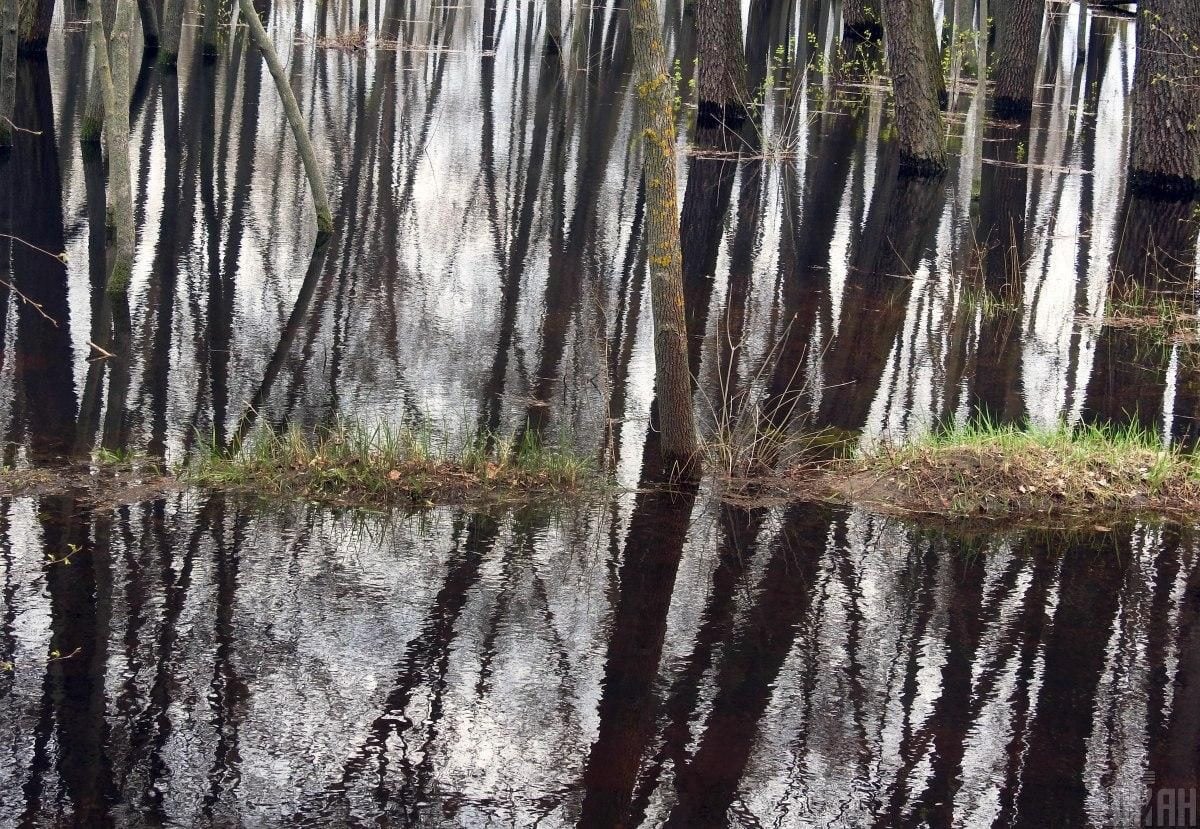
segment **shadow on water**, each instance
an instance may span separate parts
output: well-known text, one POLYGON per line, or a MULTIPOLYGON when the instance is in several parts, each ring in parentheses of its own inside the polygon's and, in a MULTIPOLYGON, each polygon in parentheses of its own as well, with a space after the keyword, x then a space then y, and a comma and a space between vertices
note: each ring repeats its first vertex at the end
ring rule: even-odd
MULTIPOLYGON (((1200 737, 1200 561, 1191 527, 1140 523, 1074 534, 939 535, 864 512, 805 503, 743 510, 658 485, 645 223, 647 206, 635 152, 629 25, 620 0, 561 10, 561 49, 546 49, 548 9, 509 0, 422 6, 333 2, 256 5, 281 51, 331 184, 336 233, 314 254, 306 182, 271 85, 240 27, 206 60, 187 25, 178 73, 136 68, 130 138, 139 237, 130 295, 114 302, 104 294, 104 163, 78 148, 87 63, 77 8, 54 28, 48 59, 19 61, 15 146, 0 161, 0 409, 5 465, 49 464, 103 450, 184 461, 202 439, 228 445, 263 429, 407 418, 439 432, 538 433, 593 455, 630 490, 571 510, 369 516, 299 505, 261 505, 189 492, 109 511, 68 496, 0 500, 0 825, 637 825, 1038 826, 1133 825, 1153 792, 1195 787, 1200 737), (367 47, 347 48, 337 36, 363 29, 367 47)), ((1124 179, 1133 25, 1084 4, 1058 4, 1047 13, 1036 105, 1024 120, 997 119, 968 70, 972 55, 949 55, 965 79, 948 89, 952 171, 933 182, 899 176, 884 89, 869 75, 875 50, 843 39, 836 3, 746 3, 747 70, 763 108, 739 135, 697 133, 682 107, 681 233, 695 399, 709 430, 756 404, 779 429, 803 422, 866 438, 910 434, 951 418, 1136 422, 1188 446, 1197 441, 1200 385, 1192 319, 1198 228, 1192 206, 1127 196, 1124 179), (822 71, 839 42, 857 60, 822 71)), ((697 41, 691 4, 668 3, 666 38, 686 101, 697 41)), ((939 20, 946 44, 971 27, 976 3, 959 0, 939 20)))

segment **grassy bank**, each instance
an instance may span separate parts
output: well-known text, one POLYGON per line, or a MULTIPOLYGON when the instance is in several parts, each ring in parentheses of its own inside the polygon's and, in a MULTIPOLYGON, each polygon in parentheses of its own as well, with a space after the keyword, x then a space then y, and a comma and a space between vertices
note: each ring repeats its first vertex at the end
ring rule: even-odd
POLYGON ((1200 506, 1200 460, 1196 455, 1165 446, 1159 437, 1138 427, 1058 426, 1052 428, 1022 427, 981 422, 954 426, 899 445, 884 443, 828 465, 816 474, 817 485, 831 496, 896 513, 934 515, 947 519, 984 518, 1024 521, 1048 517, 1075 518, 1147 512, 1191 518, 1200 506))
POLYGON ((600 480, 589 460, 567 450, 545 446, 530 435, 521 440, 475 436, 454 447, 424 428, 373 426, 340 423, 309 436, 296 426, 281 434, 263 431, 232 451, 213 449, 203 452, 179 474, 184 482, 210 488, 362 506, 520 500, 547 498, 600 488, 600 480))

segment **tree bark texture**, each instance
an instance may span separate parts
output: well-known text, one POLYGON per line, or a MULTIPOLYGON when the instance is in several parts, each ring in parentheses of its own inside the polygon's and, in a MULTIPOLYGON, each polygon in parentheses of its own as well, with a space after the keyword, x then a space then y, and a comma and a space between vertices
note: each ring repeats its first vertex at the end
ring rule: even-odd
POLYGON ((202 5, 203 24, 202 29, 202 53, 206 60, 212 61, 217 55, 219 50, 218 43, 218 31, 219 5, 218 0, 203 0, 202 5))
POLYGON ((883 24, 878 0, 844 0, 843 7, 843 38, 856 41, 869 40, 880 41, 883 36, 883 24))
POLYGON ((22 54, 39 54, 45 52, 54 11, 54 0, 19 0, 18 51, 22 54))
POLYGON ((18 17, 17 0, 0 0, 0 147, 11 147, 16 93, 16 62, 18 17))
MULTIPOLYGON (((89 151, 98 153, 104 126, 104 100, 99 72, 94 60, 84 114, 81 122, 80 135, 81 144, 95 146, 89 151)), ((100 4, 106 42, 112 30, 112 24, 115 11, 115 0, 103 0, 100 4)), ((89 0, 89 16, 92 5, 89 0)))
POLYGON ((939 95, 941 72, 936 42, 932 5, 924 0, 883 0, 882 6, 887 43, 886 48, 893 87, 900 172, 912 175, 938 175, 946 169, 946 154, 943 122, 939 107, 939 95))
POLYGON ((133 0, 118 0, 111 38, 105 38, 100 0, 89 0, 89 36, 104 100, 104 129, 107 139, 108 165, 108 206, 114 237, 107 280, 107 291, 115 294, 124 293, 127 289, 132 267, 134 247, 134 224, 129 147, 129 42, 133 19, 133 0))
POLYGON ((996 32, 996 63, 994 69, 994 111, 1003 117, 1031 112, 1045 5, 1044 0, 998 0, 994 9, 996 32))
POLYGON ((184 14, 184 0, 164 0, 163 7, 163 15, 160 46, 158 56, 158 64, 165 69, 174 68, 177 64, 181 38, 182 22, 184 14))
POLYGON ((1173 197, 1192 197, 1196 195, 1200 176, 1200 5, 1193 0, 1142 0, 1138 12, 1131 128, 1130 167, 1130 185, 1133 192, 1173 197))
POLYGON ((697 126, 702 127, 726 126, 731 129, 738 129, 745 120, 748 97, 746 86, 746 64, 744 55, 740 3, 736 0, 697 0, 695 7, 697 34, 698 72, 697 85, 698 99, 697 126))
POLYGON ((320 169, 299 107, 283 66, 253 6, 252 0, 239 0, 241 13, 254 40, 262 55, 275 82, 286 116, 295 138, 313 196, 317 223, 317 245, 327 240, 333 229, 332 215, 323 175, 320 169))
POLYGON ((157 9, 153 0, 138 0, 138 7, 143 36, 143 48, 146 53, 154 53, 158 51, 160 43, 160 29, 157 9))
POLYGON ((630 8, 639 122, 643 141, 643 175, 645 180, 647 204, 646 227, 653 315, 656 373, 656 392, 664 464, 689 469, 695 460, 696 446, 695 423, 691 403, 691 378, 688 370, 686 320, 676 192, 675 128, 672 84, 669 76, 657 6, 654 0, 632 0, 630 8))

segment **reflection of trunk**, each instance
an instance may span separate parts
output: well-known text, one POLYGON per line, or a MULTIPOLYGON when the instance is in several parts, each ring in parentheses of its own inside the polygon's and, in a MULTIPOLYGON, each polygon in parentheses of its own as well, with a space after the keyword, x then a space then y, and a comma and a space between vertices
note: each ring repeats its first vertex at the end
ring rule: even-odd
POLYGON ((662 457, 666 464, 685 467, 693 463, 696 446, 694 417, 691 405, 691 382, 687 359, 687 336, 678 217, 676 202, 676 176, 674 102, 656 4, 648 0, 633 0, 630 10, 639 116, 643 140, 642 155, 647 197, 646 221, 653 317, 656 384, 660 416, 658 426, 662 431, 662 457))
POLYGON ((1027 748, 1016 806, 1016 821, 1044 826, 1088 826, 1085 810, 1085 765, 1088 739, 1093 727, 1093 703, 1104 666, 1110 632, 1117 612, 1125 568, 1132 559, 1127 538, 1122 540, 1100 534, 1075 539, 1062 550, 1059 596, 1048 638, 1044 641, 1044 665, 1034 721, 1026 737, 1027 748), (1112 549, 1115 540, 1121 549, 1112 549))
POLYGON ((1029 113, 1032 104, 1045 0, 1001 0, 996 5, 995 15, 996 41, 994 108, 1001 116, 1029 113))
POLYGON ((644 450, 642 482, 629 526, 619 580, 620 590, 610 634, 599 708, 599 731, 591 748, 583 778, 585 792, 578 826, 609 828, 626 824, 639 766, 654 724, 653 686, 658 673, 676 575, 696 495, 695 487, 687 484, 678 490, 663 487, 664 458, 659 457, 659 434, 648 434, 644 450))
POLYGON ((878 41, 882 38, 883 30, 878 0, 843 0, 843 38, 854 41, 871 40, 878 41))
POLYGON ((1017 422, 1023 417, 1024 411, 1021 383, 1021 363, 1024 269, 1028 254, 1025 244, 1025 217, 1029 172, 1020 155, 1027 150, 1031 132, 1029 119, 1023 119, 1014 134, 1004 125, 988 128, 983 143, 985 155, 980 180, 980 213, 975 245, 984 252, 978 264, 982 271, 980 325, 979 343, 971 389, 970 414, 982 416, 997 422, 1017 422))
POLYGON ((758 735, 758 725, 770 701, 779 672, 794 643, 796 629, 801 626, 812 603, 812 588, 832 519, 829 509, 803 502, 791 509, 760 580, 754 604, 729 642, 716 678, 716 693, 703 735, 691 759, 677 773, 678 801, 667 822, 667 827, 724 826, 727 810, 733 802, 758 735))
POLYGON ((939 105, 939 93, 941 89, 941 72, 935 36, 932 4, 923 0, 883 0, 882 4, 887 40, 887 54, 895 102, 894 112, 901 169, 905 173, 919 175, 938 175, 946 169, 946 156, 944 130, 939 105))
POLYGON ((721 126, 736 130, 745 118, 748 99, 746 88, 746 67, 744 57, 741 18, 741 6, 739 0, 696 0, 695 14, 697 31, 698 72, 697 87, 698 97, 697 126, 709 128, 721 126))
POLYGON ((729 134, 724 130, 699 128, 695 141, 701 153, 693 157, 689 168, 680 221, 683 287, 687 300, 686 315, 688 338, 688 363, 690 374, 698 375, 699 365, 725 217, 729 206, 736 167, 736 157, 727 154, 732 142, 723 139, 729 134), (715 150, 717 155, 704 155, 705 150, 715 150))
MULTIPOLYGON (((50 323, 28 303, 18 303, 15 368, 30 415, 27 422, 31 458, 46 459, 70 450, 75 428, 76 404, 68 297, 68 275, 65 263, 20 243, 12 248, 12 264, 16 288, 56 322, 50 323)), ((13 158, 21 161, 12 171, 13 235, 48 252, 65 250, 60 178, 48 65, 45 61, 22 61, 18 71, 17 122, 31 131, 15 134, 13 158)))
POLYGON ((1200 130, 1196 127, 1200 114, 1200 99, 1194 86, 1200 74, 1200 58, 1195 51, 1200 40, 1200 4, 1192 0, 1142 0, 1138 7, 1137 48, 1133 80, 1130 144, 1130 185, 1136 191, 1173 195, 1192 195, 1196 190, 1200 172, 1200 130))
MULTIPOLYGON (((1176 623, 1178 634, 1175 651, 1179 656, 1173 678, 1174 694, 1170 707, 1171 713, 1160 740, 1151 742, 1150 764, 1157 790, 1191 789, 1191 815, 1194 824, 1197 811, 1195 791, 1200 777, 1200 567, 1193 556, 1190 575, 1180 603, 1180 613, 1176 623)), ((1168 821, 1162 820, 1165 801, 1159 801, 1152 815, 1160 820, 1144 825, 1170 825, 1168 821)), ((1183 825, 1181 795, 1174 804, 1178 825, 1183 825)))
POLYGON ((89 538, 86 513, 79 514, 79 504, 68 498, 43 498, 39 510, 44 517, 43 542, 46 555, 56 560, 72 555, 71 563, 46 564, 46 584, 50 599, 51 654, 63 657, 48 665, 49 691, 53 699, 59 747, 67 747, 59 755, 57 768, 73 807, 75 826, 102 827, 113 824, 107 813, 113 787, 110 764, 106 755, 105 674, 112 595, 107 532, 110 519, 96 522, 94 543, 89 538))
POLYGON ((663 704, 660 747, 639 776, 637 788, 629 811, 627 826, 639 826, 644 823, 646 810, 659 784, 663 769, 668 761, 675 770, 686 765, 687 751, 692 739, 692 722, 701 699, 702 683, 731 633, 736 621, 737 600, 748 567, 757 550, 756 541, 768 511, 723 505, 720 509, 721 541, 717 552, 718 562, 712 577, 712 585, 690 655, 679 669, 663 704))
MULTIPOLYGON (((1158 303, 1165 302, 1177 306, 1190 301, 1191 274, 1196 261, 1198 226, 1190 204, 1128 196, 1125 205, 1110 291, 1112 298, 1106 313, 1113 314, 1115 301, 1121 314, 1137 316, 1158 314, 1158 303)), ((1170 334, 1153 326, 1104 325, 1097 342, 1092 375, 1087 389, 1085 417, 1097 421, 1123 422, 1131 419, 1148 428, 1159 429, 1171 358, 1171 343, 1162 339, 1170 334)))
POLYGON ((110 350, 115 356, 109 359, 109 385, 103 430, 102 445, 104 449, 115 452, 122 452, 128 448, 127 403, 130 385, 130 364, 132 359, 131 340, 132 336, 129 304, 126 296, 110 296, 110 310, 112 317, 112 342, 110 350))
POLYGON ((917 269, 934 234, 945 189, 940 182, 896 176, 894 164, 880 162, 881 186, 877 186, 856 257, 848 278, 840 324, 825 363, 826 388, 823 394, 819 423, 853 431, 863 427, 907 315, 913 272, 917 269))

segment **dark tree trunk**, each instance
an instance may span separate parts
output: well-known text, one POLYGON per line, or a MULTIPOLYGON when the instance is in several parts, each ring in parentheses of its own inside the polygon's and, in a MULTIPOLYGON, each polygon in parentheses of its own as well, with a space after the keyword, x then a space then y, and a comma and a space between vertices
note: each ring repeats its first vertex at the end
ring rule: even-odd
POLYGON ((646 224, 653 313, 657 395, 662 435, 662 458, 667 465, 688 468, 696 458, 695 422, 691 404, 691 381, 687 359, 687 338, 676 191, 676 136, 673 95, 656 3, 651 0, 633 0, 630 9, 639 119, 643 141, 643 169, 647 198, 646 224))
POLYGON ((54 11, 54 0, 18 0, 19 15, 18 38, 18 51, 22 54, 39 54, 45 52, 54 11))
POLYGON ((698 71, 697 87, 698 95, 697 125, 701 127, 725 126, 736 130, 745 119, 747 102, 746 67, 744 56, 740 4, 737 0, 697 0, 695 9, 697 33, 698 71))
POLYGON ((1142 0, 1139 7, 1131 126, 1130 183, 1134 192, 1189 198, 1195 195, 1200 173, 1200 104, 1196 87, 1200 74, 1200 5, 1193 0, 1142 0))
POLYGON ((893 84, 895 107, 895 120, 902 173, 920 175, 938 175, 946 170, 946 155, 943 123, 939 107, 941 69, 938 59, 932 5, 924 0, 883 0, 882 4, 887 43, 888 62, 893 84))
POLYGON ((159 49, 160 33, 158 13, 154 0, 138 0, 138 7, 143 36, 143 48, 145 53, 150 54, 156 53, 159 49))
POLYGON ((995 7, 996 47, 994 110, 1002 116, 1027 113, 1031 110, 1033 97, 1044 6, 1044 0, 1000 0, 995 7))
POLYGON ((856 41, 871 40, 878 41, 882 39, 883 33, 882 19, 878 0, 844 0, 843 7, 843 39, 856 41))
POLYGON ((0 0, 0 148, 9 147, 12 143, 13 120, 15 105, 16 81, 16 52, 18 21, 17 0, 0 0))

